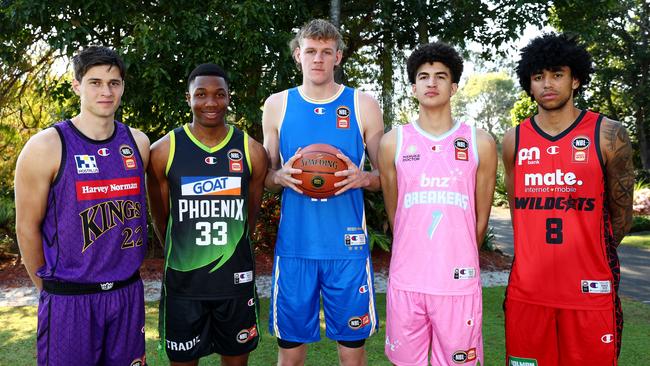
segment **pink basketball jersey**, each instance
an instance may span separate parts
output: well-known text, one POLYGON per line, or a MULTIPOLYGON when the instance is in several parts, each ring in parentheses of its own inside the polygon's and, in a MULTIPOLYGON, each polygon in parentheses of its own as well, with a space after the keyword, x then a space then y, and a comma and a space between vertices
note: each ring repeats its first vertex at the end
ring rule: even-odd
POLYGON ((457 121, 450 130, 441 136, 433 136, 414 123, 398 127, 395 163, 397 174, 398 199, 395 217, 390 276, 390 285, 398 289, 438 295, 463 295, 473 293, 480 284, 476 232, 475 191, 478 156, 476 145, 475 128, 457 121))

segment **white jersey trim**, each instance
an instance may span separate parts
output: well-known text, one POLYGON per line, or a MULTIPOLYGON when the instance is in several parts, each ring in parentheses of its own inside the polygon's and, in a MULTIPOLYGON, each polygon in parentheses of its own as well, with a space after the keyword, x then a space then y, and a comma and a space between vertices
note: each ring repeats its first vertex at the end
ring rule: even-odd
POLYGON ((454 120, 454 125, 446 132, 441 135, 437 136, 433 135, 421 128, 415 119, 412 124, 417 132, 418 132, 428 139, 435 141, 440 141, 446 138, 458 130, 461 126, 461 122, 457 120, 454 120))

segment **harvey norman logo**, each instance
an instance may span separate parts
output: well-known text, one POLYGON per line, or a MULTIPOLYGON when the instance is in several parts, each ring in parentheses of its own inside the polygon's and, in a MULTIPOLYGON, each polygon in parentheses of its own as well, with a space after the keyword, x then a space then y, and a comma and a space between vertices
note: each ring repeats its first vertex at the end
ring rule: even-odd
POLYGON ((87 200, 91 200, 137 195, 141 193, 141 186, 140 177, 129 177, 123 178, 105 180, 76 181, 76 193, 78 201, 87 200))
POLYGON ((192 196, 215 195, 241 195, 241 177, 181 177, 181 192, 182 196, 192 196))

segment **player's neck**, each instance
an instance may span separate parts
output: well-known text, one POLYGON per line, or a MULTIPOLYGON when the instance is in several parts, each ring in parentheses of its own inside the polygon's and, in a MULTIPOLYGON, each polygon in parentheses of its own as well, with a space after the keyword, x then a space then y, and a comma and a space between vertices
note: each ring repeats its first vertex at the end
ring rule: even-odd
POLYGON ((83 135, 92 140, 102 141, 108 139, 113 135, 115 127, 114 120, 114 116, 106 117, 99 117, 82 111, 79 115, 75 116, 71 120, 73 124, 83 135))
POLYGON ((341 85, 336 83, 333 79, 323 84, 316 84, 307 80, 303 80, 303 84, 299 87, 302 94, 311 99, 318 100, 326 100, 331 98, 339 92, 341 85))
POLYGON ((211 148, 220 144, 226 137, 230 129, 225 123, 225 122, 215 126, 205 126, 194 121, 188 125, 188 127, 193 136, 203 144, 206 146, 211 148))
POLYGON ((420 107, 420 109, 417 121, 420 128, 421 128, 430 134, 436 136, 440 136, 447 132, 453 127, 454 123, 449 105, 445 108, 426 108, 420 107))
POLYGON ((567 103, 565 107, 555 110, 546 110, 542 108, 538 108, 538 113, 535 117, 535 121, 539 127, 546 133, 551 136, 558 135, 564 131, 577 119, 581 112, 581 110, 577 108, 572 104, 567 103))

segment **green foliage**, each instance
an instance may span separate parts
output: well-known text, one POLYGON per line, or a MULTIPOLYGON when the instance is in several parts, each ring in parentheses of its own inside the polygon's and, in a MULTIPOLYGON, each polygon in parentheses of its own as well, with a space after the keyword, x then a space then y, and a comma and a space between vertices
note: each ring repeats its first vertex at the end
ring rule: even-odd
POLYGON ((495 188, 494 196, 492 205, 494 206, 509 207, 509 204, 507 195, 507 191, 505 183, 505 173, 502 165, 500 164, 498 167, 497 172, 495 188))
POLYGON ((517 89, 512 78, 502 71, 500 72, 491 72, 483 74, 475 74, 471 75, 464 86, 457 92, 453 98, 452 107, 454 115, 473 122, 478 127, 483 129, 491 134, 496 140, 500 140, 500 138, 510 126, 509 122, 510 118, 509 112, 517 99, 517 89))
POLYGON ((565 32, 579 35, 594 58, 596 71, 585 95, 586 102, 594 109, 624 123, 633 136, 632 141, 635 148, 635 165, 650 170, 650 82, 650 38, 650 7, 646 0, 611 0, 594 2, 588 7, 579 2, 562 0, 555 2, 550 14, 550 22, 557 28, 565 32))
POLYGON ((650 217, 649 217, 645 215, 634 215, 633 217, 632 226, 630 230, 631 233, 639 232, 644 231, 650 231, 650 217))
POLYGON ((490 226, 489 226, 485 234, 481 244, 480 249, 483 250, 491 252, 495 251, 496 238, 494 232, 494 228, 490 226))
POLYGON ((513 107, 510 111, 510 121, 512 126, 515 126, 525 119, 537 113, 537 103, 529 97, 526 92, 522 91, 519 95, 519 99, 515 102, 513 107))
POLYGON ((369 239, 370 251, 376 245, 384 251, 390 251, 392 244, 391 238, 389 236, 390 227, 385 209, 385 205, 381 192, 371 192, 365 191, 364 196, 365 207, 368 235, 369 233, 369 239))
POLYGON ((280 217, 281 197, 280 193, 273 193, 265 191, 263 195, 261 206, 257 219, 255 231, 251 237, 256 252, 273 253, 273 249, 275 245, 280 217))

